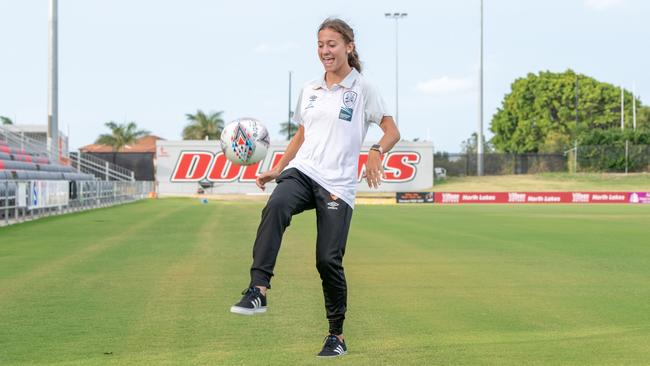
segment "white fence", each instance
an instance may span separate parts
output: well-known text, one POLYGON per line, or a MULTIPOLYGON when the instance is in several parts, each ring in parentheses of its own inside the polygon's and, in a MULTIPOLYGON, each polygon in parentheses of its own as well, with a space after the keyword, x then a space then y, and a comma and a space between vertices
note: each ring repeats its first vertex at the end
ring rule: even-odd
POLYGON ((46 216, 56 215, 125 203, 147 198, 154 189, 154 182, 138 181, 134 182, 116 181, 56 181, 2 180, 0 184, 0 226, 31 220, 46 216))

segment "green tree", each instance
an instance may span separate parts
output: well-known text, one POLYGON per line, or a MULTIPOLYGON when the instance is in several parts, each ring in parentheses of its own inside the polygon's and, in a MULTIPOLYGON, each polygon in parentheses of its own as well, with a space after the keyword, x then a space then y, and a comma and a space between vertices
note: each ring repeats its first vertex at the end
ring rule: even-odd
MULTIPOLYGON (((541 72, 537 74, 529 74, 524 78, 517 79, 511 86, 511 92, 505 96, 501 106, 493 117, 490 128, 494 135, 492 142, 495 148, 499 151, 514 153, 538 152, 551 146, 560 146, 579 137, 583 133, 592 129, 607 129, 620 126, 620 88, 611 84, 600 82, 590 77, 569 70, 563 73, 541 72), (577 106, 578 114, 578 123, 576 123, 576 93, 578 97, 577 106)), ((626 121, 632 114, 632 93, 624 91, 626 121)), ((637 99, 637 106, 641 106, 640 100, 637 99)))
POLYGON ((563 153, 570 149, 572 146, 571 136, 560 132, 561 131, 550 131, 547 135, 543 142, 539 145, 538 152, 543 153, 563 153))
POLYGON ((202 140, 206 139, 215 140, 219 139, 224 126, 224 121, 222 117, 223 111, 213 112, 206 114, 201 110, 199 109, 196 114, 186 114, 187 119, 191 122, 183 129, 182 135, 184 140, 202 140))
POLYGON ((637 108, 637 128, 643 130, 650 130, 650 106, 642 106, 641 108, 637 108))
POLYGON ((289 140, 295 135, 298 129, 298 125, 292 121, 286 121, 280 123, 280 133, 282 136, 286 136, 286 139, 289 140))
MULTIPOLYGON (((461 143, 461 152, 465 154, 476 154, 478 151, 478 135, 475 131, 469 138, 461 143)), ((490 142, 485 140, 485 134, 483 137, 483 150, 484 154, 490 153, 494 151, 494 149, 490 142)))
POLYGON ((111 121, 104 124, 111 130, 111 134, 101 134, 94 143, 111 146, 116 151, 121 150, 124 146, 135 143, 137 139, 150 133, 150 131, 138 129, 136 123, 132 121, 127 123, 119 124, 111 121))
POLYGON ((13 123, 11 119, 7 117, 3 116, 0 116, 0 121, 2 125, 12 125, 13 123))

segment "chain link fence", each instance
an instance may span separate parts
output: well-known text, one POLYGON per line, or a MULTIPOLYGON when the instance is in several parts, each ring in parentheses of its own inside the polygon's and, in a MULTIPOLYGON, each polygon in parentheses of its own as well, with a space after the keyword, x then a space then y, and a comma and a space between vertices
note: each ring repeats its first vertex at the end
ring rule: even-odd
POLYGON ((42 217, 111 206, 143 199, 148 197, 154 190, 154 182, 148 181, 125 182, 121 181, 48 181, 15 180, 0 180, 0 226, 36 219, 42 217))
MULTIPOLYGON (((650 145, 636 145, 626 144, 621 146, 581 146, 561 153, 530 153, 524 154, 490 153, 484 154, 484 175, 533 174, 551 172, 581 173, 586 172, 628 173, 650 172, 650 145)), ((477 154, 436 152, 434 156, 434 168, 442 168, 447 176, 477 176, 477 154)))
MULTIPOLYGON (((577 151, 577 156, 573 158, 576 163, 576 170, 579 172, 613 172, 617 173, 638 172, 650 172, 650 145, 636 145, 626 144, 622 146, 578 146, 577 151)), ((571 150, 571 154, 575 153, 571 150)))

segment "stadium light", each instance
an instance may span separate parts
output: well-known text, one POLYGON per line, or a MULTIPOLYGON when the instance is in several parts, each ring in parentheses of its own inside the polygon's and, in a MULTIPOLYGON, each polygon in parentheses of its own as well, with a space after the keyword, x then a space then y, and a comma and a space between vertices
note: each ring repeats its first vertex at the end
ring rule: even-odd
POLYGON ((50 0, 49 17, 49 64, 48 97, 48 132, 47 136, 48 148, 49 153, 54 155, 53 159, 59 160, 58 127, 58 29, 58 0, 50 0))
POLYGON ((624 90, 622 86, 621 87, 621 115, 620 113, 621 121, 621 130, 624 130, 625 124, 625 114, 624 109, 625 105, 624 100, 624 90))
POLYGON ((484 99, 483 92, 484 94, 483 75, 483 29, 484 28, 483 21, 483 0, 480 0, 480 55, 479 78, 479 121, 477 141, 477 176, 484 176, 484 158, 483 129, 484 99))
POLYGON ((633 128, 635 132, 636 130, 636 83, 633 83, 632 97, 633 105, 633 110, 632 108, 633 114, 633 128))
POLYGON ((396 102, 395 111, 395 122, 399 127, 399 116, 398 118, 399 110, 399 104, 398 89, 399 91, 398 83, 399 79, 398 66, 398 22, 400 19, 404 18, 409 14, 405 13, 395 12, 393 13, 384 13, 386 19, 395 19, 395 98, 396 102))
POLYGON ((291 133, 292 113, 291 109, 292 107, 291 102, 292 95, 291 97, 292 79, 292 71, 288 71, 288 111, 287 132, 288 134, 286 139, 291 140, 291 133))

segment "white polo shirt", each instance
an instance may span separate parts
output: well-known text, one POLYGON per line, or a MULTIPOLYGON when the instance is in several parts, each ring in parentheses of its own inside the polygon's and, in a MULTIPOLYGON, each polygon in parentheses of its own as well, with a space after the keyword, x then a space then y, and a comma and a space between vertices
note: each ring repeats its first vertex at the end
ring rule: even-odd
POLYGON ((303 125, 305 133, 304 141, 293 160, 288 164, 287 168, 296 168, 334 195, 338 196, 352 208, 354 208, 358 170, 358 160, 364 138, 371 123, 379 124, 384 116, 389 115, 385 103, 375 89, 354 67, 344 80, 328 89, 324 77, 311 81, 304 86, 300 94, 293 118, 294 122, 303 125))

